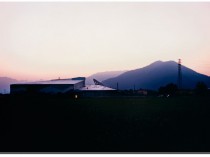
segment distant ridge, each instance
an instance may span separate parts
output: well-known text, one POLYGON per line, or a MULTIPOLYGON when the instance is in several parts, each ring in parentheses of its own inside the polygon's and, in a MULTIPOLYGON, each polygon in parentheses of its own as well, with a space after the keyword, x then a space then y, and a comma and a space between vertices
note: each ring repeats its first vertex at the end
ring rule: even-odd
POLYGON ((110 78, 116 77, 125 72, 126 72, 125 70, 123 71, 113 71, 99 72, 92 75, 86 78, 86 84, 94 84, 93 79, 97 79, 99 81, 103 81, 110 78))
MULTIPOLYGON (((133 89, 135 85, 136 90, 137 89, 141 88, 148 89, 156 90, 161 86, 163 86, 169 83, 177 83, 178 70, 178 66, 176 62, 172 61, 167 61, 165 62, 161 61, 157 61, 155 62, 142 68, 137 69, 128 71, 116 77, 108 79, 102 82, 106 85, 112 88, 116 88, 117 82, 119 86, 119 89, 133 89)), ((191 89, 195 87, 195 86, 198 81, 202 81, 206 83, 209 88, 210 86, 210 77, 202 74, 198 73, 191 69, 182 65, 182 78, 183 76, 182 82, 183 88, 191 89)))
MULTIPOLYGON (((92 75, 86 78, 86 84, 94 84, 93 79, 96 79, 103 83, 106 86, 117 89, 117 82, 118 84, 118 88, 121 89, 133 89, 135 85, 135 89, 139 89, 139 88, 156 90, 161 86, 163 86, 169 83, 177 83, 178 71, 178 66, 176 62, 172 61, 168 61, 164 62, 159 60, 159 61, 154 62, 145 67, 133 70, 125 71, 114 71, 100 72, 92 75)), ((182 82, 183 88, 193 89, 198 81, 203 81, 210 89, 210 77, 199 73, 187 67, 182 65, 182 75, 183 79, 182 82)), ((18 81, 18 80, 7 77, 0 77, 0 93, 9 93, 10 91, 10 84, 22 82, 27 82, 25 81, 18 81)))
POLYGON ((4 94, 9 93, 10 93, 10 84, 19 82, 15 79, 14 79, 7 77, 0 77, 0 93, 4 94))

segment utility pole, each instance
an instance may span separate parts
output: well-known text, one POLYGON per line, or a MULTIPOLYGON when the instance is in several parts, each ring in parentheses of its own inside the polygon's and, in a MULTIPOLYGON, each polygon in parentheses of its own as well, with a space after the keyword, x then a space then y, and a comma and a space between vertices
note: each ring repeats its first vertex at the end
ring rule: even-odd
POLYGON ((181 59, 178 59, 178 82, 177 80, 178 89, 181 89, 182 87, 182 77, 181 64, 181 59))

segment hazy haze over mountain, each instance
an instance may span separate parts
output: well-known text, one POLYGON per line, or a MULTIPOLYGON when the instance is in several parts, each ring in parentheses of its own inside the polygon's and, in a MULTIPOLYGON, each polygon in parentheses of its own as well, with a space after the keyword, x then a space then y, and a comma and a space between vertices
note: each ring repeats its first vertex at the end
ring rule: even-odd
POLYGON ((5 93, 3 94, 8 93, 10 92, 10 84, 15 83, 19 82, 18 81, 14 79, 6 77, 0 77, 0 93, 5 93))
POLYGON ((86 84, 93 84, 93 82, 94 84, 93 79, 95 79, 101 82, 102 81, 103 81, 110 78, 116 77, 120 75, 125 72, 127 71, 125 70, 123 71, 113 71, 99 72, 92 75, 86 78, 86 84))

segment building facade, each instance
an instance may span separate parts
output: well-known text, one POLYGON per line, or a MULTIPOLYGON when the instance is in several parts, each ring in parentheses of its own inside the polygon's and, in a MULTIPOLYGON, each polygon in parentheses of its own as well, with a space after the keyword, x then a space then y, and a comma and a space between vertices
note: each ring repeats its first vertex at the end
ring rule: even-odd
POLYGON ((46 81, 31 82, 16 84, 11 84, 10 87, 10 92, 11 94, 22 93, 47 93, 51 94, 62 93, 67 93, 72 91, 77 90, 85 86, 85 78, 81 77, 77 77, 79 78, 63 79, 58 79, 46 81))

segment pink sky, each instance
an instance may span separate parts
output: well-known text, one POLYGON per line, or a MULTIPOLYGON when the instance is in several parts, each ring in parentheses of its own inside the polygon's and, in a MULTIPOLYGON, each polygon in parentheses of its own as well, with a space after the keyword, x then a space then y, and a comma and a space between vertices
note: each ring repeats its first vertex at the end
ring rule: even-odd
POLYGON ((177 61, 181 57, 184 65, 196 71, 210 76, 210 64, 209 60, 210 56, 210 2, 185 3, 183 2, 168 3, 154 2, 147 3, 139 2, 132 3, 124 2, 93 2, 61 2, 50 2, 46 3, 42 2, 34 3, 36 2, 0 2, 0 64, 0 76, 5 76, 20 79, 31 79, 35 80, 39 79, 64 78, 80 76, 88 76, 97 72, 117 70, 130 70, 140 68, 158 60, 166 61, 171 60, 177 61))

